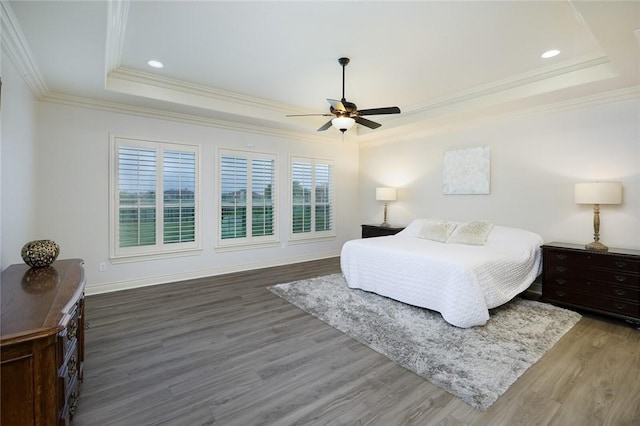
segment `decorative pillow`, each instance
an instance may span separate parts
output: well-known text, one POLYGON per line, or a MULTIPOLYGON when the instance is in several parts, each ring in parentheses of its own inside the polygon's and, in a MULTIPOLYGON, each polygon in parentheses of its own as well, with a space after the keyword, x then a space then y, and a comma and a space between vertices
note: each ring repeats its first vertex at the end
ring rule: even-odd
POLYGON ((464 223, 458 225, 446 242, 449 243, 454 243, 470 245, 484 245, 489 234, 493 228, 493 224, 475 221, 473 222, 464 223))
POLYGON ((455 229, 457 225, 453 223, 445 221, 424 220, 422 224, 419 232, 416 237, 420 238, 427 239, 440 242, 447 242, 447 240, 455 229))

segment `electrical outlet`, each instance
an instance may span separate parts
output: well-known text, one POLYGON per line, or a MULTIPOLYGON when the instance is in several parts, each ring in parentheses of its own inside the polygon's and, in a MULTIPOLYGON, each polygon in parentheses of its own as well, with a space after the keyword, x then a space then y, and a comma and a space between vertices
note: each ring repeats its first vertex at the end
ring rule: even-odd
POLYGON ((105 262, 101 262, 100 264, 99 262, 99 271, 102 272, 106 271, 107 270, 107 266, 105 262))

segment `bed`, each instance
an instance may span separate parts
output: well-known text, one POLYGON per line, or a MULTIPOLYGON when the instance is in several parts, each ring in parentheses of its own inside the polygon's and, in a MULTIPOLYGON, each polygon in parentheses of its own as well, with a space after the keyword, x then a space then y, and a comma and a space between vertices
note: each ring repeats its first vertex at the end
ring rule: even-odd
POLYGON ((542 237, 530 231, 478 222, 461 223, 428 219, 417 219, 397 235, 348 241, 343 246, 341 256, 341 268, 349 287, 376 293, 409 304, 438 311, 447 322, 458 327, 465 328, 484 325, 489 319, 489 310, 505 303, 528 288, 541 272, 541 253, 542 237))

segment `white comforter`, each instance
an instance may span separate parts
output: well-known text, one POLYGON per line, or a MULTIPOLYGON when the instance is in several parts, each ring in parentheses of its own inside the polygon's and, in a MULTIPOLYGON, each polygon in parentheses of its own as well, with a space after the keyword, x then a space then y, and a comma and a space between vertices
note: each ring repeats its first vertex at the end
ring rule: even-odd
POLYGON ((489 309, 502 305, 529 287, 541 271, 541 248, 543 240, 538 234, 520 229, 494 226, 484 246, 443 243, 416 237, 410 227, 394 236, 352 240, 344 244, 341 256, 341 267, 349 287, 373 292, 406 303, 440 312, 445 320, 453 325, 464 328, 483 325, 489 320, 489 309))

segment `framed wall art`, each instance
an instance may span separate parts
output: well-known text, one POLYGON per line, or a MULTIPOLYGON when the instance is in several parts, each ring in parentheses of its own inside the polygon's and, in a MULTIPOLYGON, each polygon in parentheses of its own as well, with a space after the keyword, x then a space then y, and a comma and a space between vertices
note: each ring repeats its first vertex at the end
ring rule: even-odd
POLYGON ((479 147, 445 151, 444 156, 443 179, 443 194, 490 194, 490 147, 479 147))

